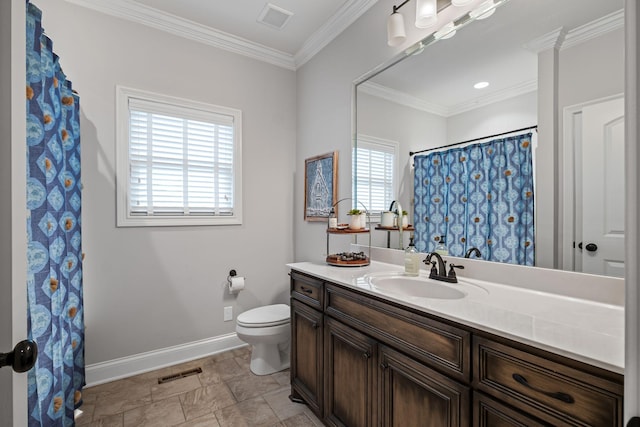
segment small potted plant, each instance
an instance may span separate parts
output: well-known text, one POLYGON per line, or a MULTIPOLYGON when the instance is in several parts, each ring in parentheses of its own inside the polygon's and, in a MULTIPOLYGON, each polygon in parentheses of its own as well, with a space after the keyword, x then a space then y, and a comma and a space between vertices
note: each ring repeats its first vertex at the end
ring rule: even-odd
POLYGON ((351 209, 348 213, 348 214, 351 218, 350 217, 349 228, 352 229, 359 229, 363 228, 361 225, 361 217, 362 211, 358 209, 351 209))

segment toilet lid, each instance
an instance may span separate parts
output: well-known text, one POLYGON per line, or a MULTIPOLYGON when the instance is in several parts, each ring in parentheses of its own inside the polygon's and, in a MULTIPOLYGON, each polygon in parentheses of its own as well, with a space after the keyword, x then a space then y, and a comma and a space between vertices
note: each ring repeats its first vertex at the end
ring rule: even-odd
POLYGON ((237 323, 242 326, 249 327, 263 327, 280 325, 289 322, 290 316, 290 307, 285 304, 276 304, 255 308, 241 313, 237 318, 237 323))

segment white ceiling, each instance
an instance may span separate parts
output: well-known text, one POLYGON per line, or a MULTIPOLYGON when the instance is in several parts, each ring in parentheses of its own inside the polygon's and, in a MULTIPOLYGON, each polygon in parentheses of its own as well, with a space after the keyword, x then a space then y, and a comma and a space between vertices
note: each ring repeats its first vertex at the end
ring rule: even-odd
POLYGON ((228 1, 214 0, 210 1, 196 0, 134 0, 138 3, 233 35, 270 48, 294 55, 302 48, 304 42, 312 36, 326 22, 351 0, 242 0, 228 1), (292 12, 293 16, 282 31, 257 22, 258 17, 267 3, 292 12))
POLYGON ((72 3, 188 38, 217 47, 294 70, 306 62, 379 0, 238 0, 232 1, 206 0, 66 0, 72 3), (283 29, 277 29, 258 22, 261 13, 268 3, 293 14, 283 29))

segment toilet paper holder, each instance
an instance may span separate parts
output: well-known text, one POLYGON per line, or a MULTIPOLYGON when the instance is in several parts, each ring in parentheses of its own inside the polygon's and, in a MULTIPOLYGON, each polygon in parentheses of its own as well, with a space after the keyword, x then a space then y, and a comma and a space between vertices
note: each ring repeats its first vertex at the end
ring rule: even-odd
POLYGON ((238 276, 236 270, 232 269, 227 277, 227 287, 230 294, 234 295, 243 290, 245 285, 245 278, 241 276, 238 276))
POLYGON ((231 269, 227 278, 227 281, 230 282, 233 277, 237 276, 237 273, 235 269, 231 269))

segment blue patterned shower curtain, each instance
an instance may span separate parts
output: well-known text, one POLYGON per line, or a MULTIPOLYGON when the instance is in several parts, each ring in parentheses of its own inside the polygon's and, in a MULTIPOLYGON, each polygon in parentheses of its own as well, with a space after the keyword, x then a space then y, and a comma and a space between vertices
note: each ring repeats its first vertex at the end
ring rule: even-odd
POLYGON ((523 265, 534 265, 534 214, 533 175, 531 133, 520 135, 414 156, 415 224, 415 242, 417 249, 423 252, 433 251, 441 236, 445 236, 446 245, 450 255, 459 257, 464 255, 468 249, 475 247, 479 249, 483 259, 488 260, 523 265))
POLYGON ((84 384, 84 324, 82 276, 80 159, 79 97, 72 91, 71 82, 67 80, 52 49, 52 41, 43 33, 40 9, 27 2, 27 73, 26 78, 27 118, 27 208, 29 213, 27 225, 28 241, 28 318, 29 338, 37 342, 39 353, 35 367, 28 374, 28 396, 29 426, 72 426, 74 410, 81 404, 81 391, 84 384))

